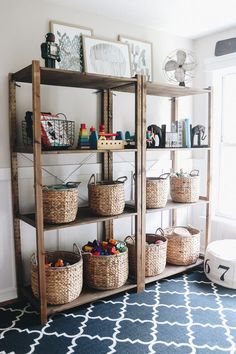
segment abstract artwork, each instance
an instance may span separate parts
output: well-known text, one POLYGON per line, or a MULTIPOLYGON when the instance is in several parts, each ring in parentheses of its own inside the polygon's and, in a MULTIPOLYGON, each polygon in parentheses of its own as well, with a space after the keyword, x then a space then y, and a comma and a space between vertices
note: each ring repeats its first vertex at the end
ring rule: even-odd
POLYGON ((50 28, 51 32, 55 34, 55 42, 59 45, 60 49, 60 53, 61 61, 56 63, 56 67, 61 69, 78 71, 83 72, 83 62, 82 39, 82 35, 92 36, 93 32, 92 29, 57 22, 50 22, 50 28))
POLYGON ((131 77, 130 66, 130 62, 129 49, 127 44, 121 43, 116 41, 112 41, 91 37, 83 36, 83 47, 85 70, 86 72, 90 73, 120 77, 131 77))
POLYGON ((130 54, 131 62, 131 73, 132 77, 136 75, 137 74, 141 74, 146 76, 146 80, 148 81, 152 81, 152 43, 140 40, 125 37, 120 35, 118 38, 119 40, 120 41, 129 45, 130 54))

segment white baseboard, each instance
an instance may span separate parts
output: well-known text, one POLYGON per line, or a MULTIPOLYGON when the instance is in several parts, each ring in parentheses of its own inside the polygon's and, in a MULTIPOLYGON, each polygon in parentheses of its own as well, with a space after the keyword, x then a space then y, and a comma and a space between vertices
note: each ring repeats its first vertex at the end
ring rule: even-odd
POLYGON ((0 303, 3 302, 11 300, 17 298, 17 292, 16 288, 7 288, 9 289, 0 290, 0 303))

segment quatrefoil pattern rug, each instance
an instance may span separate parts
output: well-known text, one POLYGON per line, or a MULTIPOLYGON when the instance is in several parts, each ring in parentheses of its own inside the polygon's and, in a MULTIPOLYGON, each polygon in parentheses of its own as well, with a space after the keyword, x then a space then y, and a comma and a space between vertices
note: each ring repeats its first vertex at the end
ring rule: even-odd
POLYGON ((236 291, 220 287, 210 282, 205 276, 201 268, 197 270, 148 285, 144 293, 139 294, 132 292, 112 297, 107 300, 94 303, 82 308, 71 310, 64 313, 53 315, 45 326, 40 326, 38 314, 27 304, 17 304, 0 308, 0 354, 24 354, 28 353, 47 354, 77 353, 82 354, 133 354, 151 353, 166 354, 185 354, 190 353, 205 354, 236 353, 236 291))

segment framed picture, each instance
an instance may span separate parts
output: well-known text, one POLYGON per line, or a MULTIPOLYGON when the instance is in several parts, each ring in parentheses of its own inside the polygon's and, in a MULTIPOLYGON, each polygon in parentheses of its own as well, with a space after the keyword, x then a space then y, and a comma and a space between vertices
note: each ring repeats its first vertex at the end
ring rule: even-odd
POLYGON ((112 41, 94 37, 82 36, 83 40, 83 49, 85 69, 86 72, 96 74, 107 75, 119 77, 131 77, 130 62, 129 48, 127 44, 116 41, 112 41))
POLYGON ((57 22, 50 21, 50 30, 55 36, 55 42, 59 45, 60 49, 60 53, 61 61, 56 63, 56 67, 61 69, 78 71, 83 72, 83 62, 82 39, 82 35, 91 36, 93 35, 93 30, 89 28, 73 25, 57 22))
POLYGON ((152 43, 132 38, 129 38, 125 36, 119 35, 118 37, 119 41, 120 41, 129 45, 130 54, 131 62, 131 75, 134 76, 137 74, 141 74, 146 75, 147 82, 148 81, 152 81, 152 43))

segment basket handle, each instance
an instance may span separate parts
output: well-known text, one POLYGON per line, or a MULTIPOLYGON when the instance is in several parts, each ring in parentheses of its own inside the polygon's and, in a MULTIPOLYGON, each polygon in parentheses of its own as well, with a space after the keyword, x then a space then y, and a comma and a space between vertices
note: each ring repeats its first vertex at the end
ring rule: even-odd
POLYGON ((92 174, 88 182, 88 185, 92 183, 96 184, 96 179, 95 174, 92 174), (93 183, 92 181, 93 179, 93 183))
POLYGON ((128 179, 127 176, 123 176, 118 178, 115 180, 118 181, 125 183, 127 180, 128 179))
POLYGON ((170 173, 163 173, 165 174, 161 174, 159 177, 159 179, 167 179, 170 175, 170 173))
POLYGON ((60 115, 64 116, 62 117, 66 119, 64 120, 67 120, 67 118, 65 114, 63 113, 58 113, 54 116, 59 117, 60 115))
POLYGON ((131 235, 127 236, 124 240, 124 242, 128 242, 126 241, 130 239, 134 242, 132 243, 135 243, 135 237, 133 236, 129 236, 131 235))
POLYGON ((73 246, 73 252, 78 255, 81 257, 79 258, 82 258, 82 254, 80 249, 76 243, 74 243, 73 246))
POLYGON ((72 182, 67 182, 66 185, 68 188, 78 188, 78 186, 82 183, 80 182, 74 182, 70 181, 72 182))
POLYGON ((191 171, 190 174, 191 177, 198 176, 199 176, 199 170, 195 169, 191 171))
POLYGON ((158 232, 159 232, 161 236, 164 236, 164 232, 162 228, 160 228, 160 227, 156 229, 155 234, 156 236, 158 232))

